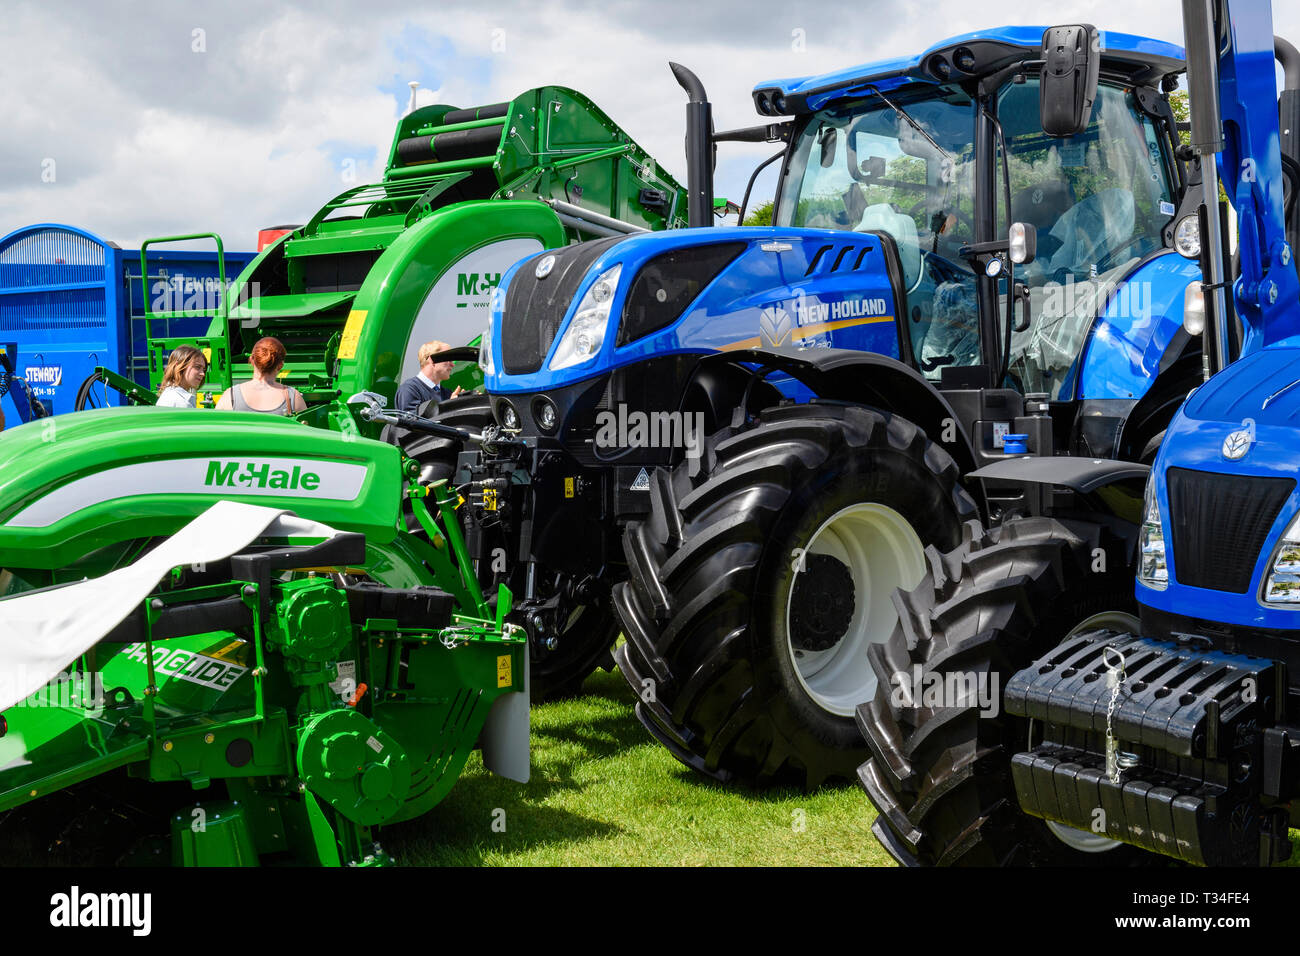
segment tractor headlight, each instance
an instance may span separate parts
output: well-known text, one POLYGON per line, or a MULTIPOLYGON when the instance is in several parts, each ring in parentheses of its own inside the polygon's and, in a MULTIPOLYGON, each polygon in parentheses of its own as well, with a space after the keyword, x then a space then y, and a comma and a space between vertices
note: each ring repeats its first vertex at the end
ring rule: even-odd
POLYGON ((549 364, 549 369, 555 371, 571 367, 592 359, 602 347, 609 321, 610 311, 621 270, 621 263, 600 275, 584 295, 568 328, 561 339, 549 364))
POLYGON ((1200 255, 1200 227, 1198 215, 1192 214, 1182 218, 1175 227, 1174 238, 1174 248, 1182 256, 1189 259, 1197 259, 1200 255))
POLYGON ((541 429, 549 434, 553 432, 558 424, 558 414, 555 405, 549 400, 543 397, 535 400, 533 406, 533 416, 541 429))
POLYGON ((1268 603, 1300 605, 1300 515, 1296 516, 1287 528, 1272 558, 1264 589, 1264 601, 1268 603))
POLYGON ((1139 541, 1140 556, 1139 579, 1143 585, 1156 590, 1165 590, 1168 585, 1168 577, 1164 538, 1158 503, 1155 492, 1154 478, 1148 480, 1144 497, 1144 518, 1139 541))

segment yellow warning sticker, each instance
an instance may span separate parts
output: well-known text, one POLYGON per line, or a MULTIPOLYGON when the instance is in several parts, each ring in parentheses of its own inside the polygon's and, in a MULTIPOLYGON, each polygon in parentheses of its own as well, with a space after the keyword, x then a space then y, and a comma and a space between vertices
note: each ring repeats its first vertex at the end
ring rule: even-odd
POLYGON ((510 687, 513 684, 512 675, 511 655, 500 655, 497 659, 497 684, 498 688, 510 687))
POLYGON ((565 498, 575 498, 575 478, 571 477, 566 477, 564 480, 564 492, 565 498))
POLYGON ((248 653, 248 642, 242 639, 237 639, 220 646, 214 646, 205 649, 205 654, 212 658, 230 663, 245 663, 248 653))
POLYGON ((340 358, 354 358, 367 314, 367 310, 351 310, 341 338, 338 356, 340 358))

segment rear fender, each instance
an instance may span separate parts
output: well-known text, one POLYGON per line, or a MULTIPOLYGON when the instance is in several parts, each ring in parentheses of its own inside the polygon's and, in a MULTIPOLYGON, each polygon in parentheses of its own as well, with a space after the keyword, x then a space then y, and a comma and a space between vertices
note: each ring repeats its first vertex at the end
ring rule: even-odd
MULTIPOLYGON (((728 364, 740 368, 755 365, 787 374, 805 386, 819 399, 863 404, 900 415, 923 429, 929 438, 948 452, 964 474, 974 469, 976 460, 970 438, 957 413, 939 391, 915 370, 895 359, 883 355, 838 349, 801 350, 792 346, 767 349, 752 348, 708 356, 701 360, 701 371, 708 369, 719 371, 728 364)), ((731 375, 728 380, 735 382, 749 380, 731 375)))
POLYGON ((981 481, 992 521, 1019 516, 1043 516, 1063 521, 1080 520, 1099 524, 1123 540, 1128 558, 1132 557, 1141 523, 1143 496, 1150 466, 1124 461, 1058 456, 1013 458, 975 470, 969 477, 981 481))

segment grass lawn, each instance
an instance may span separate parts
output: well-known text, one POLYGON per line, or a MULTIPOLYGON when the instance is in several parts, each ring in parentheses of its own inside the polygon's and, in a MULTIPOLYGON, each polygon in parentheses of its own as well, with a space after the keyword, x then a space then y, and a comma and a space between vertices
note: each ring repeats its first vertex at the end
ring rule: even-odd
POLYGON ((876 811, 859 787, 847 786, 805 794, 790 790, 767 792, 717 784, 683 767, 640 726, 633 713, 634 695, 619 673, 598 672, 584 685, 585 696, 532 708, 532 778, 524 785, 486 773, 476 752, 448 798, 422 818, 382 830, 381 843, 401 864, 441 866, 472 865, 651 865, 894 865, 869 832, 876 811))

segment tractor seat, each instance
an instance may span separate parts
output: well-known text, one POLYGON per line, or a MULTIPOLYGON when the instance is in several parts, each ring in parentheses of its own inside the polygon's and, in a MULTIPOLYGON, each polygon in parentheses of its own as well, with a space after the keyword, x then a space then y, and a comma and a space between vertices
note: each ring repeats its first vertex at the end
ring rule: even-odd
POLYGON ((881 203, 867 206, 857 227, 856 231, 872 231, 886 233, 893 238, 897 246, 904 275, 905 291, 910 291, 916 286, 921 272, 922 256, 916 222, 908 215, 895 211, 890 204, 881 203))
POLYGON ((1020 190, 1011 197, 1011 221, 1031 223, 1037 230, 1038 256, 1047 258, 1061 243, 1047 234, 1076 203, 1072 188, 1068 182, 1047 180, 1020 190))

